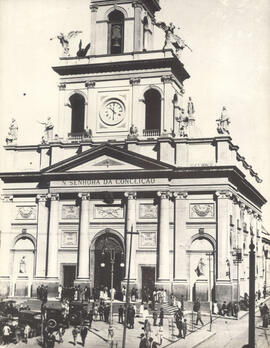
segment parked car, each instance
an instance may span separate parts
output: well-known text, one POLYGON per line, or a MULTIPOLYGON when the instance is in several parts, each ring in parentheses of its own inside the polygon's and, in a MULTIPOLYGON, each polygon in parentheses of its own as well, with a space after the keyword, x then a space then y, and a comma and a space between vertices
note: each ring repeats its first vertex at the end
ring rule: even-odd
POLYGON ((31 328, 32 333, 31 334, 32 337, 35 337, 40 335, 41 331, 41 312, 37 311, 26 310, 21 310, 19 313, 18 322, 19 328, 20 326, 22 328, 28 324, 31 328))
POLYGON ((65 310, 63 307, 61 302, 55 301, 48 301, 43 307, 44 314, 45 324, 49 330, 53 331, 57 331, 59 327, 59 324, 61 324, 65 327, 68 327, 68 318, 64 316, 65 310))
POLYGON ((6 316, 17 317, 19 312, 17 307, 16 306, 16 301, 12 300, 5 300, 0 302, 0 315, 6 316))
POLYGON ((87 314, 88 304, 77 301, 74 301, 70 303, 69 312, 69 320, 70 324, 74 325, 78 325, 82 323, 81 322, 87 318, 87 314))

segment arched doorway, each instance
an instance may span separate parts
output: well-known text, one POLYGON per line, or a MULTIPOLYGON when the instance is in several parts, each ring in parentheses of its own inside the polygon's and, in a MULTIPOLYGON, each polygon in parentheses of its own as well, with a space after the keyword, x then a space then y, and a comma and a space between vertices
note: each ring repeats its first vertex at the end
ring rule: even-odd
POLYGON ((214 250, 213 244, 206 238, 202 237, 197 237, 199 238, 194 239, 191 245, 189 252, 189 273, 190 295, 190 300, 194 301, 198 296, 201 301, 208 301, 213 300, 215 281, 214 283, 215 275, 215 269, 214 265, 215 261, 214 250))
POLYGON ((124 278, 124 272, 123 261, 124 253, 123 244, 119 237, 110 229, 106 229, 103 234, 98 237, 95 242, 95 257, 94 284, 95 288, 100 289, 106 287, 111 288, 111 256, 113 257, 114 261, 113 287, 119 292, 121 289, 121 282, 124 278))
POLYGON ((33 278, 34 266, 34 259, 35 247, 32 240, 26 237, 22 237, 17 240, 14 247, 13 252, 14 252, 13 256, 13 265, 11 295, 14 296, 26 296, 30 297, 31 295, 33 278))

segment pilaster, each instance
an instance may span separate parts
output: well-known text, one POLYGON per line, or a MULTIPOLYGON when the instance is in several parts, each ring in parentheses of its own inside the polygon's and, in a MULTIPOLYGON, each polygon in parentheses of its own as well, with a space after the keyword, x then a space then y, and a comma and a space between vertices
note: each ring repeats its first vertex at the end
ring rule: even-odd
POLYGON ((174 219, 175 223, 174 238, 174 281, 173 279, 174 290, 173 290, 175 294, 183 295, 184 294, 188 295, 187 270, 187 258, 186 251, 187 243, 186 222, 188 211, 188 192, 173 192, 174 200, 174 219))
POLYGON ((44 278, 46 274, 46 257, 47 253, 46 246, 47 248, 48 226, 48 216, 49 216, 47 204, 47 195, 38 195, 37 197, 38 209, 38 213, 37 234, 36 257, 36 264, 35 277, 39 277, 44 278))
POLYGON ((58 236, 59 208, 59 195, 57 194, 49 194, 48 197, 50 200, 50 207, 49 222, 48 245, 48 254, 47 265, 47 277, 50 278, 57 278, 58 276, 58 236))
POLYGON ((172 194, 168 191, 163 192, 158 192, 157 194, 160 199, 159 208, 160 212, 159 213, 159 226, 158 257, 158 282, 164 283, 169 282, 169 277, 170 271, 169 267, 170 247, 169 240, 170 234, 169 215, 170 217, 169 210, 169 200, 172 194))
POLYGON ((142 11, 143 9, 141 4, 136 2, 133 2, 134 12, 134 19, 135 17, 134 26, 134 52, 138 52, 142 51, 143 47, 143 34, 142 15, 142 11))
POLYGON ((90 194, 84 193, 80 193, 78 196, 80 200, 81 204, 80 209, 80 223, 79 236, 78 259, 78 273, 77 275, 78 281, 83 280, 89 280, 89 240, 88 236, 89 224, 89 206, 90 194))
POLYGON ((95 55, 96 53, 96 23, 98 7, 97 5, 90 5, 91 17, 91 33, 90 40, 91 44, 90 49, 90 55, 95 55))

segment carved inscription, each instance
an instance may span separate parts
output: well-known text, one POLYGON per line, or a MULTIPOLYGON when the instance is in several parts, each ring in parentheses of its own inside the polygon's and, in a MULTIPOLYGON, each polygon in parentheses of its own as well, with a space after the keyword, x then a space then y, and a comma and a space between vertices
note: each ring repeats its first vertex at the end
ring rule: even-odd
POLYGON ((145 248, 155 248, 157 244, 156 236, 156 232, 152 231, 142 231, 144 232, 140 232, 140 247, 145 248))

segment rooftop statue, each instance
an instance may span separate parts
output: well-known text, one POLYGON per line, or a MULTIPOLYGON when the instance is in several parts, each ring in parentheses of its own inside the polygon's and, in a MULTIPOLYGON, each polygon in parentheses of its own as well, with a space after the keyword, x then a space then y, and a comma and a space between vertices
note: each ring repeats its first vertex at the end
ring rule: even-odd
POLYGON ((133 124, 132 124, 129 130, 128 139, 136 139, 138 135, 138 131, 137 127, 133 124))
POLYGON ((161 29, 165 32, 165 40, 164 44, 163 49, 170 48, 175 48, 177 56, 186 46, 191 52, 192 50, 185 42, 181 37, 174 33, 175 29, 175 25, 172 25, 174 24, 170 22, 168 26, 165 22, 155 22, 155 25, 161 29))
POLYGON ((13 118, 12 118, 7 137, 6 138, 6 145, 11 144, 17 141, 18 135, 18 126, 16 120, 13 118))
POLYGON ((231 124, 230 118, 228 116, 226 107, 224 106, 221 113, 220 119, 217 119, 217 132, 220 134, 230 134, 229 127, 230 122, 231 124))
POLYGON ((42 122, 38 122, 43 125, 45 126, 44 131, 45 135, 42 138, 42 143, 45 143, 51 141, 53 137, 53 130, 54 126, 51 120, 51 117, 48 117, 46 121, 42 122))
POLYGON ((55 37, 50 39, 51 40, 55 39, 55 38, 59 39, 61 46, 62 44, 63 50, 63 55, 66 56, 70 56, 69 47, 69 42, 71 38, 75 38, 78 34, 82 33, 82 31, 72 31, 65 35, 62 33, 55 37))
POLYGON ((176 120, 179 124, 179 136, 182 137, 188 137, 187 128, 189 123, 189 119, 185 114, 185 110, 183 109, 181 109, 181 113, 179 117, 176 118, 176 120))
POLYGON ((80 40, 79 45, 79 50, 77 52, 77 57, 84 57, 86 56, 89 49, 91 45, 91 43, 88 43, 85 48, 82 48, 82 40, 80 40))

